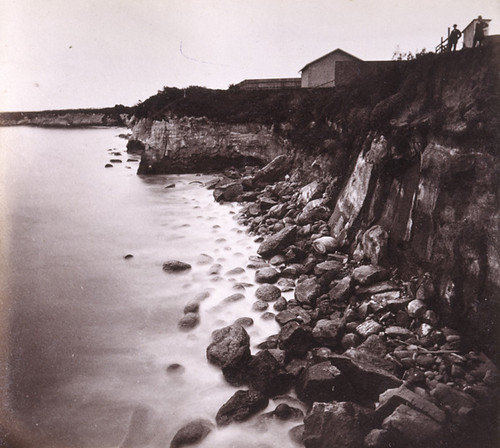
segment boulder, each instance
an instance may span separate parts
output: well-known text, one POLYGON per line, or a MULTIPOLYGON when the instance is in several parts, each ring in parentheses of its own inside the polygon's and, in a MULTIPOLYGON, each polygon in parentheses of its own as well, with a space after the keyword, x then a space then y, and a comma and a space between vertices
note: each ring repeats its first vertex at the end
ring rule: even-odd
POLYGON ((387 263, 388 253, 388 245, 389 235, 381 226, 375 225, 369 229, 363 234, 362 245, 365 258, 369 259, 372 265, 377 266, 383 265, 387 263))
POLYGON ((269 257, 276 254, 289 246, 294 243, 297 235, 297 226, 289 226, 278 232, 268 237, 262 242, 257 251, 257 253, 263 257, 269 257))
POLYGON ((267 302, 271 302, 277 300, 281 297, 281 289, 276 286, 269 284, 263 284, 257 288, 255 294, 258 300, 261 300, 267 302))
POLYGON ((192 445, 198 443, 206 437, 212 430, 214 426, 210 421, 203 419, 197 419, 187 424, 178 430, 171 442, 170 448, 180 448, 185 446, 192 445))
POLYGON ((313 305, 317 297, 319 297, 321 290, 320 286, 316 279, 317 278, 307 278, 297 284, 295 289, 294 296, 297 301, 301 304, 313 305))
POLYGON ((269 305, 268 303, 261 300, 258 300, 254 302, 252 306, 252 309, 256 311, 264 311, 268 309, 269 305))
POLYGON ((260 411, 266 408, 268 404, 268 398, 260 392, 252 390, 239 390, 220 408, 216 416, 216 422, 218 426, 226 426, 234 422, 241 422, 245 421, 260 411))
POLYGON ((352 280, 350 276, 347 276, 333 283, 330 290, 328 294, 330 299, 337 302, 342 302, 348 300, 351 294, 352 290, 352 280))
POLYGON ((280 297, 274 304, 273 307, 276 311, 280 312, 286 310, 287 306, 287 302, 285 298, 284 297, 280 297))
POLYGON ((323 193, 325 189, 325 185, 315 180, 301 188, 299 194, 299 202, 302 204, 306 204, 313 200, 321 198, 323 193))
POLYGON ((178 327, 183 330, 189 330, 195 327, 199 324, 200 320, 200 315, 196 312, 188 312, 180 319, 178 323, 178 327))
POLYGON ((312 345, 313 341, 311 333, 309 329, 302 326, 296 321, 291 321, 282 327, 279 336, 279 347, 289 353, 296 355, 304 355, 312 345))
POLYGON ((253 356, 247 367, 247 376, 250 387, 265 394, 267 396, 273 396, 286 393, 290 386, 290 382, 291 376, 285 373, 282 367, 274 355, 268 350, 262 350, 253 356))
POLYGON ((427 448, 431 446, 440 446, 439 443, 444 436, 443 425, 404 404, 400 404, 395 411, 383 421, 382 427, 388 431, 389 440, 397 446, 405 446, 415 448, 427 448))
POLYGON ((389 272, 382 268, 371 265, 363 265, 353 270, 352 275, 353 282, 362 286, 368 286, 381 281, 386 280, 389 276, 389 272))
POLYGON ((254 176, 253 183, 254 187, 263 187, 271 183, 273 183, 283 178, 288 171, 290 166, 290 159, 285 155, 279 155, 268 164, 256 172, 254 176))
POLYGON ((191 265, 187 263, 181 261, 175 260, 170 260, 163 263, 163 270, 167 272, 179 272, 191 269, 191 265))
POLYGON ((240 293, 236 293, 226 297, 223 301, 223 303, 232 303, 238 301, 239 301, 245 298, 245 295, 240 293))
POLYGON ((314 250, 319 254, 323 254, 333 252, 337 249, 337 243, 335 239, 329 236, 324 236, 314 240, 314 241, 312 245, 314 250))
POLYGON ((445 384, 439 383, 436 387, 432 392, 432 395, 441 405, 450 407, 454 412, 458 412, 460 408, 468 408, 473 409, 476 405, 476 401, 471 395, 457 390, 450 386, 445 384))
POLYGON ((340 370, 349 380, 355 389, 360 398, 367 398, 377 400, 380 394, 390 388, 395 388, 400 386, 402 381, 388 370, 380 366, 388 363, 383 359, 378 358, 375 356, 366 354, 362 350, 353 348, 346 351, 344 355, 335 355, 330 358, 330 362, 340 370))
POLYGON ((335 400, 343 400, 352 395, 351 386, 345 376, 335 367, 329 361, 325 361, 318 364, 313 365, 305 369, 300 376, 296 384, 297 397, 306 403, 311 404, 314 402, 327 402, 335 400))
POLYGON ((247 332, 242 326, 236 325, 232 325, 213 331, 212 336, 213 341, 207 348, 207 358, 211 363, 221 367, 225 378, 231 384, 238 384, 242 382, 244 373, 243 369, 250 359, 250 339, 247 332))
POLYGON ((342 262, 335 260, 328 260, 317 264, 314 269, 314 272, 316 276, 320 276, 326 273, 330 273, 331 272, 335 274, 339 273, 343 267, 343 266, 342 262))
POLYGON ((316 222, 319 220, 328 220, 331 213, 330 209, 324 206, 322 199, 318 199, 310 201, 306 204, 301 213, 297 216, 296 220, 298 224, 303 225, 316 222))
POLYGON ((276 321, 277 321, 279 325, 283 326, 288 323, 294 321, 303 324, 307 325, 311 323, 311 317, 306 311, 299 307, 293 307, 278 313, 276 317, 276 321))
POLYGON ((376 410, 377 415, 383 419, 393 413, 399 405, 404 404, 422 413, 440 423, 445 423, 446 419, 446 414, 431 401, 431 397, 425 398, 421 395, 414 392, 403 385, 398 388, 390 389, 379 396, 379 404, 376 410))
POLYGON ((338 319, 332 320, 326 319, 322 319, 317 322, 312 331, 312 336, 318 343, 327 347, 335 347, 337 344, 344 329, 345 325, 342 319, 338 319))
POLYGON ((419 318, 423 317, 426 311, 427 311, 427 307, 424 301, 418 299, 414 299, 409 303, 407 308, 408 314, 412 317, 419 318))
POLYGON ((275 283, 278 279, 280 274, 279 273, 275 268, 269 267, 263 267, 265 268, 258 269, 255 274, 255 281, 258 283, 275 283))
POLYGON ((383 326, 377 322, 373 320, 370 319, 357 326, 356 329, 357 332, 361 337, 366 338, 371 335, 379 333, 383 328, 383 326))
POLYGON ((328 403, 316 402, 304 420, 304 427, 303 442, 306 448, 358 448, 363 447, 364 438, 372 428, 372 411, 350 402, 338 402, 328 403))

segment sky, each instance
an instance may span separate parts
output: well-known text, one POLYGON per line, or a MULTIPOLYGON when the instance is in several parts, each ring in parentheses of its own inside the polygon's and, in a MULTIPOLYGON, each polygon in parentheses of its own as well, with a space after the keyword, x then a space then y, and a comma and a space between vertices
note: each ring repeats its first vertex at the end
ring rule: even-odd
POLYGON ((0 0, 0 111, 22 111, 113 106, 118 103, 131 106, 150 97, 165 86, 182 88, 193 85, 224 89, 245 79, 257 78, 298 77, 300 69, 313 60, 339 47, 364 60, 390 60, 398 47, 402 52, 432 51, 455 22, 461 30, 479 15, 491 20, 489 34, 500 34, 500 0, 0 0))

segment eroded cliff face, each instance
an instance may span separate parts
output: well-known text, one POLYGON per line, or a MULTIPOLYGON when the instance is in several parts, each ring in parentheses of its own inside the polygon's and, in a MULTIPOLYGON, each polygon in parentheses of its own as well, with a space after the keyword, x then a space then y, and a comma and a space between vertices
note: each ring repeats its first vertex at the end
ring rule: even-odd
POLYGON ((217 171, 230 166, 241 167, 247 165, 263 166, 279 155, 287 153, 291 149, 286 141, 276 136, 268 126, 257 124, 231 124, 215 123, 203 118, 186 117, 180 118, 173 117, 168 119, 157 121, 149 119, 139 119, 133 125, 129 148, 142 148, 143 154, 138 174, 204 172, 217 171))
POLYGON ((13 113, 6 113, 0 114, 0 126, 26 126, 49 127, 83 127, 106 126, 123 126, 128 124, 128 114, 112 114, 104 112, 86 112, 70 111, 66 112, 52 111, 47 112, 13 113))

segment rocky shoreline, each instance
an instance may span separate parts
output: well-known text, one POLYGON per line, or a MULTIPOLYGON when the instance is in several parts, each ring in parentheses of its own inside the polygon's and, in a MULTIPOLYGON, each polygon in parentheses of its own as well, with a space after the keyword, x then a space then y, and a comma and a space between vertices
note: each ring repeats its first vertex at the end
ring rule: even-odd
MULTIPOLYGON (((332 215, 330 183, 317 181, 302 186, 296 177, 287 175, 289 164, 286 156, 280 156, 262 169, 226 170, 225 174, 209 185, 217 201, 236 201, 245 203, 238 218, 260 242, 259 257, 252 258, 248 267, 255 269, 255 280, 258 285, 254 309, 263 311, 263 318, 277 320, 281 330, 258 346, 259 352, 251 355, 250 338, 245 328, 252 321, 243 317, 237 323, 214 331, 206 353, 209 362, 220 367, 227 383, 241 388, 221 407, 214 420, 218 428, 244 421, 258 414, 256 430, 264 430, 273 421, 296 421, 297 425, 290 431, 291 440, 308 448, 459 447, 494 447, 497 441, 499 371, 489 357, 471 344, 458 328, 452 328, 443 313, 433 281, 433 271, 403 279, 396 266, 389 265, 387 254, 388 234, 378 225, 365 231, 353 253, 342 252, 343 247, 331 235, 328 219, 332 215), (270 398, 280 402, 273 412, 261 413, 268 405, 270 398), (286 300, 280 293, 294 287, 294 299, 286 300)), ((181 428, 172 441, 171 448, 190 445, 204 439, 215 426, 210 421, 196 420, 181 428)), ((189 307, 186 316, 198 313, 189 307)))

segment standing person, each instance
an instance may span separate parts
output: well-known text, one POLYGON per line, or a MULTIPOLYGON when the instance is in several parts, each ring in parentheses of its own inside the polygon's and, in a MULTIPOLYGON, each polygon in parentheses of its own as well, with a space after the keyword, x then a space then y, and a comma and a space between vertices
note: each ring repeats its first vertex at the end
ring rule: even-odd
POLYGON ((482 20, 482 16, 478 16, 477 22, 476 22, 475 26, 475 30, 473 39, 473 43, 472 47, 474 48, 476 45, 478 42, 480 47, 481 46, 483 42, 485 36, 484 35, 484 29, 488 27, 488 24, 484 21, 482 20))
POLYGON ((448 38, 448 51, 456 51, 456 49, 457 43, 461 36, 462 36, 462 32, 461 31, 457 29, 457 25, 455 24, 454 23, 453 28, 448 38))

